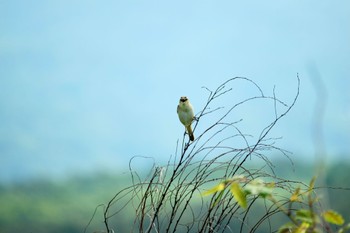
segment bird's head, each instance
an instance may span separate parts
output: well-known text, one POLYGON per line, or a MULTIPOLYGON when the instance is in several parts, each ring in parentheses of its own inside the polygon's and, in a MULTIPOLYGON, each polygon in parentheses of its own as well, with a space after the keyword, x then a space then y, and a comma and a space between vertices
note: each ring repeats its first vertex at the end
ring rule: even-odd
POLYGON ((180 99, 179 103, 182 104, 180 103, 184 103, 188 102, 188 98, 186 96, 182 96, 180 99))

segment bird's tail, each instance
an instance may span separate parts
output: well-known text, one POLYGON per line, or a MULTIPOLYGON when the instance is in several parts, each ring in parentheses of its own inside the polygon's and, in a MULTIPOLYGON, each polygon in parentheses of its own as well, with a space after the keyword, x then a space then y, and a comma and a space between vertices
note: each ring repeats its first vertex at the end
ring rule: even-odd
POLYGON ((194 136, 191 125, 190 125, 186 127, 187 132, 188 132, 190 140, 193 141, 194 141, 194 136))

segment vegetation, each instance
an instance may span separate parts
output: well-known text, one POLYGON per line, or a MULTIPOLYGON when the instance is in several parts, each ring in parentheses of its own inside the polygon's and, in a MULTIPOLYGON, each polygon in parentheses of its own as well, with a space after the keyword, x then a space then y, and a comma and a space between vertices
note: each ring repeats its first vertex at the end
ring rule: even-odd
POLYGON ((55 182, 47 180, 43 180, 0 186, 0 201, 1 205, 0 212, 0 233, 15 232, 63 232, 67 233, 82 232, 88 220, 91 216, 91 211, 96 207, 96 203, 103 203, 105 199, 109 198, 116 189, 115 184, 125 184, 123 177, 117 178, 113 176, 109 175, 96 174, 95 176, 87 177, 74 177, 65 181, 55 182))
MULTIPOLYGON (((193 143, 189 141, 187 135, 183 136, 182 143, 177 143, 177 150, 165 165, 151 167, 149 175, 142 175, 133 169, 133 163, 140 158, 135 158, 129 162, 131 183, 128 179, 105 175, 87 178, 79 177, 63 182, 55 182, 41 181, 17 185, 0 187, 0 228, 1 232, 139 232, 299 232, 345 232, 349 227, 345 216, 349 215, 349 205, 346 201, 337 206, 337 200, 341 200, 339 193, 330 196, 330 202, 338 212, 323 206, 317 193, 321 190, 344 192, 345 188, 336 189, 334 184, 338 185, 340 168, 336 166, 336 173, 330 172, 323 187, 316 186, 313 178, 309 184, 312 169, 304 164, 294 164, 295 168, 301 170, 292 177, 288 174, 293 166, 290 153, 276 146, 277 138, 270 136, 272 128, 293 108, 298 96, 299 83, 295 97, 289 105, 276 98, 274 90, 271 96, 265 95, 258 85, 251 80, 244 78, 232 78, 213 91, 205 88, 208 92, 208 99, 202 110, 197 114, 194 127, 197 136, 193 143), (254 101, 267 102, 272 109, 271 121, 264 125, 257 136, 242 130, 246 121, 237 116, 238 108, 247 105, 254 101), (257 93, 244 99, 232 101, 232 106, 219 106, 223 98, 233 99, 231 83, 242 81, 247 85, 244 90, 253 89, 248 93, 257 93), (272 155, 278 155, 278 161, 271 161, 272 155)), ((350 187, 349 181, 345 179, 338 187, 350 187)))
MULTIPOLYGON (((228 190, 235 199, 241 208, 249 210, 247 205, 250 196, 252 200, 258 198, 262 198, 272 203, 267 210, 264 217, 259 220, 258 223, 265 220, 265 218, 269 218, 276 213, 280 212, 289 218, 289 222, 283 225, 279 228, 278 232, 283 233, 296 232, 294 233, 313 232, 324 232, 322 231, 332 232, 331 228, 331 224, 340 227, 336 232, 343 233, 350 229, 350 223, 346 224, 342 215, 333 210, 322 210, 322 208, 318 208, 319 201, 317 196, 314 192, 315 179, 314 177, 304 191, 301 187, 297 187, 287 200, 278 198, 281 197, 272 191, 276 188, 285 189, 284 184, 280 185, 269 182, 265 182, 261 179, 257 180, 249 180, 249 178, 239 176, 222 182, 217 185, 205 193, 205 195, 213 194, 217 194, 217 197, 213 205, 218 205, 224 195, 223 194, 228 190), (292 204, 299 203, 299 207, 295 208, 292 204)), ((260 226, 258 224, 254 226, 260 226)))
MULTIPOLYGON (((97 206, 106 202, 119 188, 127 186, 129 180, 124 176, 96 174, 88 177, 75 177, 59 182, 44 180, 27 183, 21 183, 9 185, 4 184, 0 186, 0 233, 20 232, 51 233, 63 232, 68 233, 79 233, 83 232, 97 206)), ((350 187, 350 180, 346 178, 350 168, 350 164, 342 162, 331 165, 326 172, 327 187, 350 187)), ((348 192, 343 189, 322 189, 327 190, 329 199, 330 207, 341 214, 346 222, 350 220, 350 203, 348 200, 348 192)), ((276 173, 283 175, 289 174, 290 179, 308 180, 314 168, 312 164, 300 164, 296 161, 295 167, 296 172, 285 168, 290 168, 290 163, 283 161, 276 162, 276 173)), ((86 231, 89 232, 98 232, 104 230, 103 218, 98 217, 102 215, 103 208, 98 208, 97 212, 93 221, 86 231)), ((130 227, 133 223, 131 217, 134 213, 131 207, 127 221, 121 221, 115 220, 115 224, 121 232, 129 232, 130 227)), ((289 220, 281 215, 281 219, 277 220, 280 227, 289 220)), ((204 200, 211 196, 203 196, 204 200)), ((259 232, 266 232, 264 228, 259 232)))

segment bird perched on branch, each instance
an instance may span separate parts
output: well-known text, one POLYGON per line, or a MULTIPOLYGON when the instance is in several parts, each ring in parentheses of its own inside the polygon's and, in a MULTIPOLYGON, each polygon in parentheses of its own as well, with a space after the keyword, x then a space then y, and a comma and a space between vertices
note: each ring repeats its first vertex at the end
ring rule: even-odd
POLYGON ((191 104, 186 96, 182 96, 180 99, 179 104, 177 107, 177 113, 181 122, 185 127, 186 130, 189 135, 190 140, 193 141, 194 139, 194 137, 191 125, 193 120, 194 120, 194 115, 193 108, 191 104))

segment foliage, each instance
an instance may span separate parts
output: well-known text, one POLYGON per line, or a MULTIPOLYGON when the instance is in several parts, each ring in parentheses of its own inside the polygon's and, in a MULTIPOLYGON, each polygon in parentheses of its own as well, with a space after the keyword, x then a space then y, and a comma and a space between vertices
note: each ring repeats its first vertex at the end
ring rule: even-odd
MULTIPOLYGON (((0 233, 15 232, 36 232, 51 233, 58 232, 73 233, 82 232, 88 220, 91 216, 91 209, 95 208, 97 203, 103 203, 104 200, 114 193, 113 188, 116 184, 125 185, 125 177, 117 177, 105 174, 96 174, 88 176, 83 176, 71 177, 66 180, 52 181, 46 179, 26 181, 22 183, 6 184, 0 185, 0 201, 1 205, 0 212, 0 233)), ((92 226, 97 227, 100 225, 93 222, 92 226)))
MULTIPOLYGON (((102 203, 110 198, 120 187, 127 186, 129 181, 125 175, 105 174, 91 174, 88 176, 70 177, 60 181, 41 180, 35 181, 28 181, 24 183, 0 184, 0 232, 21 232, 52 233, 56 232, 75 233, 82 233, 91 216, 92 212, 98 203, 102 203)), ((342 189, 335 189, 329 186, 345 186, 350 187, 350 183, 349 179, 345 179, 350 167, 349 163, 343 162, 334 164, 327 169, 327 187, 332 208, 343 214, 346 223, 350 214, 350 207, 346 190, 342 189)), ((290 165, 285 161, 277 161, 275 164, 275 172, 280 174, 283 178, 288 175, 282 172, 294 174, 290 179, 298 179, 307 180, 306 177, 310 175, 304 171, 312 171, 313 167, 311 163, 296 163, 294 167, 296 171, 292 173, 292 168, 286 169, 290 165)), ((130 204, 123 217, 116 219, 115 226, 118 226, 118 232, 129 232, 130 227, 133 223, 132 217, 135 212, 130 204)), ((94 220, 86 231, 93 232, 104 229, 101 216, 103 209, 100 207, 97 211, 94 220)), ((257 213, 258 210, 265 210, 265 206, 260 204, 266 199, 260 198, 260 202, 255 202, 256 209, 252 210, 255 214, 250 217, 249 222, 257 222, 261 217, 257 213)), ((202 190, 200 198, 197 195, 197 202, 192 204, 195 210, 200 209, 202 196, 204 201, 208 200, 213 193, 206 196, 204 196, 205 191, 216 185, 214 183, 202 190)), ((273 221, 279 224, 276 229, 289 220, 282 216, 274 215, 273 221)), ((269 227, 260 225, 257 232, 269 232, 269 227)), ((300 188, 299 195, 302 189, 299 185, 295 189, 300 188)), ((299 202, 294 202, 293 205, 298 206, 299 202)), ((272 189, 278 193, 279 188, 272 189)), ((300 200, 305 196, 298 195, 300 200)), ((295 190, 290 193, 289 198, 291 197, 295 190)))
POLYGON ((204 195, 216 194, 217 192, 223 193, 228 187, 232 195, 240 206, 245 209, 247 208, 247 203, 249 199, 254 200, 254 196, 255 196, 269 200, 272 204, 276 206, 278 210, 286 215, 291 220, 279 228, 279 233, 287 233, 291 232, 295 233, 314 232, 312 233, 323 232, 333 232, 328 224, 333 224, 339 226, 337 232, 342 233, 348 231, 350 228, 350 223, 344 224, 343 216, 333 210, 326 210, 319 213, 315 208, 315 205, 318 204, 318 200, 313 191, 314 191, 315 178, 312 179, 306 190, 301 190, 301 188, 297 187, 291 196, 288 202, 284 202, 281 206, 281 201, 277 199, 278 195, 273 193, 274 183, 267 183, 262 180, 250 180, 241 176, 239 178, 235 177, 220 183, 203 194, 204 195), (302 203, 305 207, 293 208, 293 203, 302 203), (253 196, 252 199, 248 197, 253 196))

